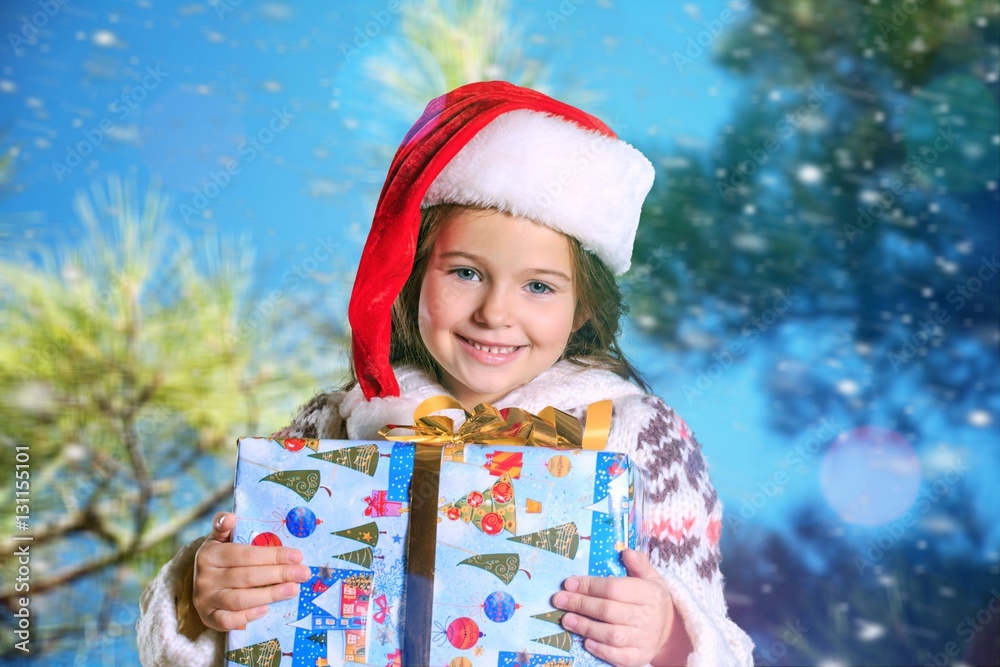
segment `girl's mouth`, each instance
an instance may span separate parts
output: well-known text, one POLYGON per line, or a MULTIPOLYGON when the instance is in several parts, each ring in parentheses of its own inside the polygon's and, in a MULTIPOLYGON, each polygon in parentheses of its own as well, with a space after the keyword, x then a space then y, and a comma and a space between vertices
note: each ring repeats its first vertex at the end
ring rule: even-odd
POLYGON ((524 346, 503 346, 492 344, 481 343, 456 334, 463 345, 470 355, 484 363, 493 364, 501 364, 510 361, 524 346))

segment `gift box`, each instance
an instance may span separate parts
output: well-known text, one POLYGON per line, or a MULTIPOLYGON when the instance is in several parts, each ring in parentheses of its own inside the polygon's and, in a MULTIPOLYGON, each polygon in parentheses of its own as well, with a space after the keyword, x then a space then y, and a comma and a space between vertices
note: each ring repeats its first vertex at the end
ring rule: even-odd
POLYGON ((422 665, 524 667, 605 664, 584 651, 581 639, 560 626, 561 611, 552 608, 551 599, 569 575, 626 576, 619 551, 646 548, 641 530, 644 499, 643 475, 623 453, 535 447, 462 445, 445 447, 440 455, 436 497, 420 498, 419 485, 424 476, 418 451, 411 519, 407 592, 407 620, 403 651, 404 664, 422 665))
POLYGON ((625 576, 619 553, 625 548, 645 549, 641 528, 645 495, 643 475, 624 454, 558 446, 563 437, 540 440, 551 446, 520 446, 506 442, 539 443, 521 427, 500 426, 492 435, 469 427, 460 435, 423 435, 424 443, 252 438, 240 439, 235 493, 236 541, 261 545, 285 545, 300 549, 314 576, 301 586, 299 597, 270 605, 268 615, 228 635, 227 664, 305 667, 346 664, 529 667, 604 664, 585 651, 579 638, 563 630, 550 599, 568 575, 625 576), (437 438, 454 439, 483 437, 496 444, 438 443, 437 438))
POLYGON ((304 564, 311 568, 312 577, 301 585, 298 597, 270 604, 266 616, 228 634, 227 663, 260 667, 310 667, 347 664, 391 665, 400 663, 405 554, 408 520, 408 496, 413 465, 414 446, 386 442, 292 439, 242 438, 239 442, 233 508, 237 518, 233 541, 253 545, 294 547, 302 551, 304 564))

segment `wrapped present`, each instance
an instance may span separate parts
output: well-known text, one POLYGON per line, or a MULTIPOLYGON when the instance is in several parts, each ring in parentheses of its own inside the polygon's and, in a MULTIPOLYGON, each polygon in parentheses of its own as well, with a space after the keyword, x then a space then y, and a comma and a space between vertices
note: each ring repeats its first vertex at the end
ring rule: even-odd
MULTIPOLYGON (((424 415, 416 419, 413 436, 424 442, 447 443, 439 451, 423 445, 416 446, 410 509, 410 534, 407 551, 406 620, 402 665, 531 667, 605 664, 585 651, 580 638, 561 628, 562 612, 551 607, 551 599, 568 575, 626 576, 619 554, 626 548, 645 550, 645 536, 642 532, 645 497, 644 475, 624 454, 601 451, 610 423, 611 402, 591 405, 585 430, 573 417, 548 408, 537 416, 521 411, 499 411, 479 405, 456 434, 446 418, 424 415)), ((458 405, 438 397, 419 409, 417 414, 458 405)))
POLYGON ((408 502, 414 447, 395 443, 304 439, 241 438, 239 444, 234 504, 237 521, 233 541, 262 546, 288 546, 300 549, 313 577, 301 585, 297 598, 270 604, 267 615, 228 635, 227 663, 257 667, 308 667, 349 664, 391 665, 399 661, 401 650, 405 551, 408 520, 408 502))
POLYGON ((227 664, 304 667, 366 663, 372 665, 439 665, 453 667, 603 664, 585 652, 579 639, 563 630, 550 600, 568 575, 625 576, 619 552, 628 547, 642 549, 643 476, 623 454, 600 451, 606 436, 611 404, 593 408, 606 424, 583 429, 573 417, 548 409, 538 415, 479 406, 456 433, 448 418, 426 413, 457 405, 439 396, 419 408, 415 431, 392 441, 368 442, 327 440, 244 438, 240 440, 235 497, 236 541, 260 545, 283 545, 299 548, 313 574, 294 599, 272 604, 267 615, 228 636, 227 664))

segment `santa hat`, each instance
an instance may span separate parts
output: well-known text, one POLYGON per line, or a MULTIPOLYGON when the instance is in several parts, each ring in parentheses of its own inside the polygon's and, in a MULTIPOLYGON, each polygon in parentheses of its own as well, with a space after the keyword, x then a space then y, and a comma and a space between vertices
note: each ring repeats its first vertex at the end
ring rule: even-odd
POLYGON ((417 246, 421 208, 443 203, 498 209, 536 222, 573 237, 618 275, 628 270, 642 203, 651 187, 655 170, 646 158, 595 117, 538 92, 501 81, 470 83, 431 101, 402 142, 390 166, 361 259, 349 307, 355 372, 366 399, 399 395, 398 385, 389 362, 392 306, 410 274, 417 246))

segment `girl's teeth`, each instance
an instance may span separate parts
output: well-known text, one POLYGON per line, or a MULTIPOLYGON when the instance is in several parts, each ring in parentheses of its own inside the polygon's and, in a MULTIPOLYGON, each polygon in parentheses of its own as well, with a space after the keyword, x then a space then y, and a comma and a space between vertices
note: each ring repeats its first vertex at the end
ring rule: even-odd
POLYGON ((487 347, 480 345, 480 344, 470 340, 470 344, 477 349, 494 354, 507 354, 511 353, 517 349, 517 346, 511 347, 487 347))

